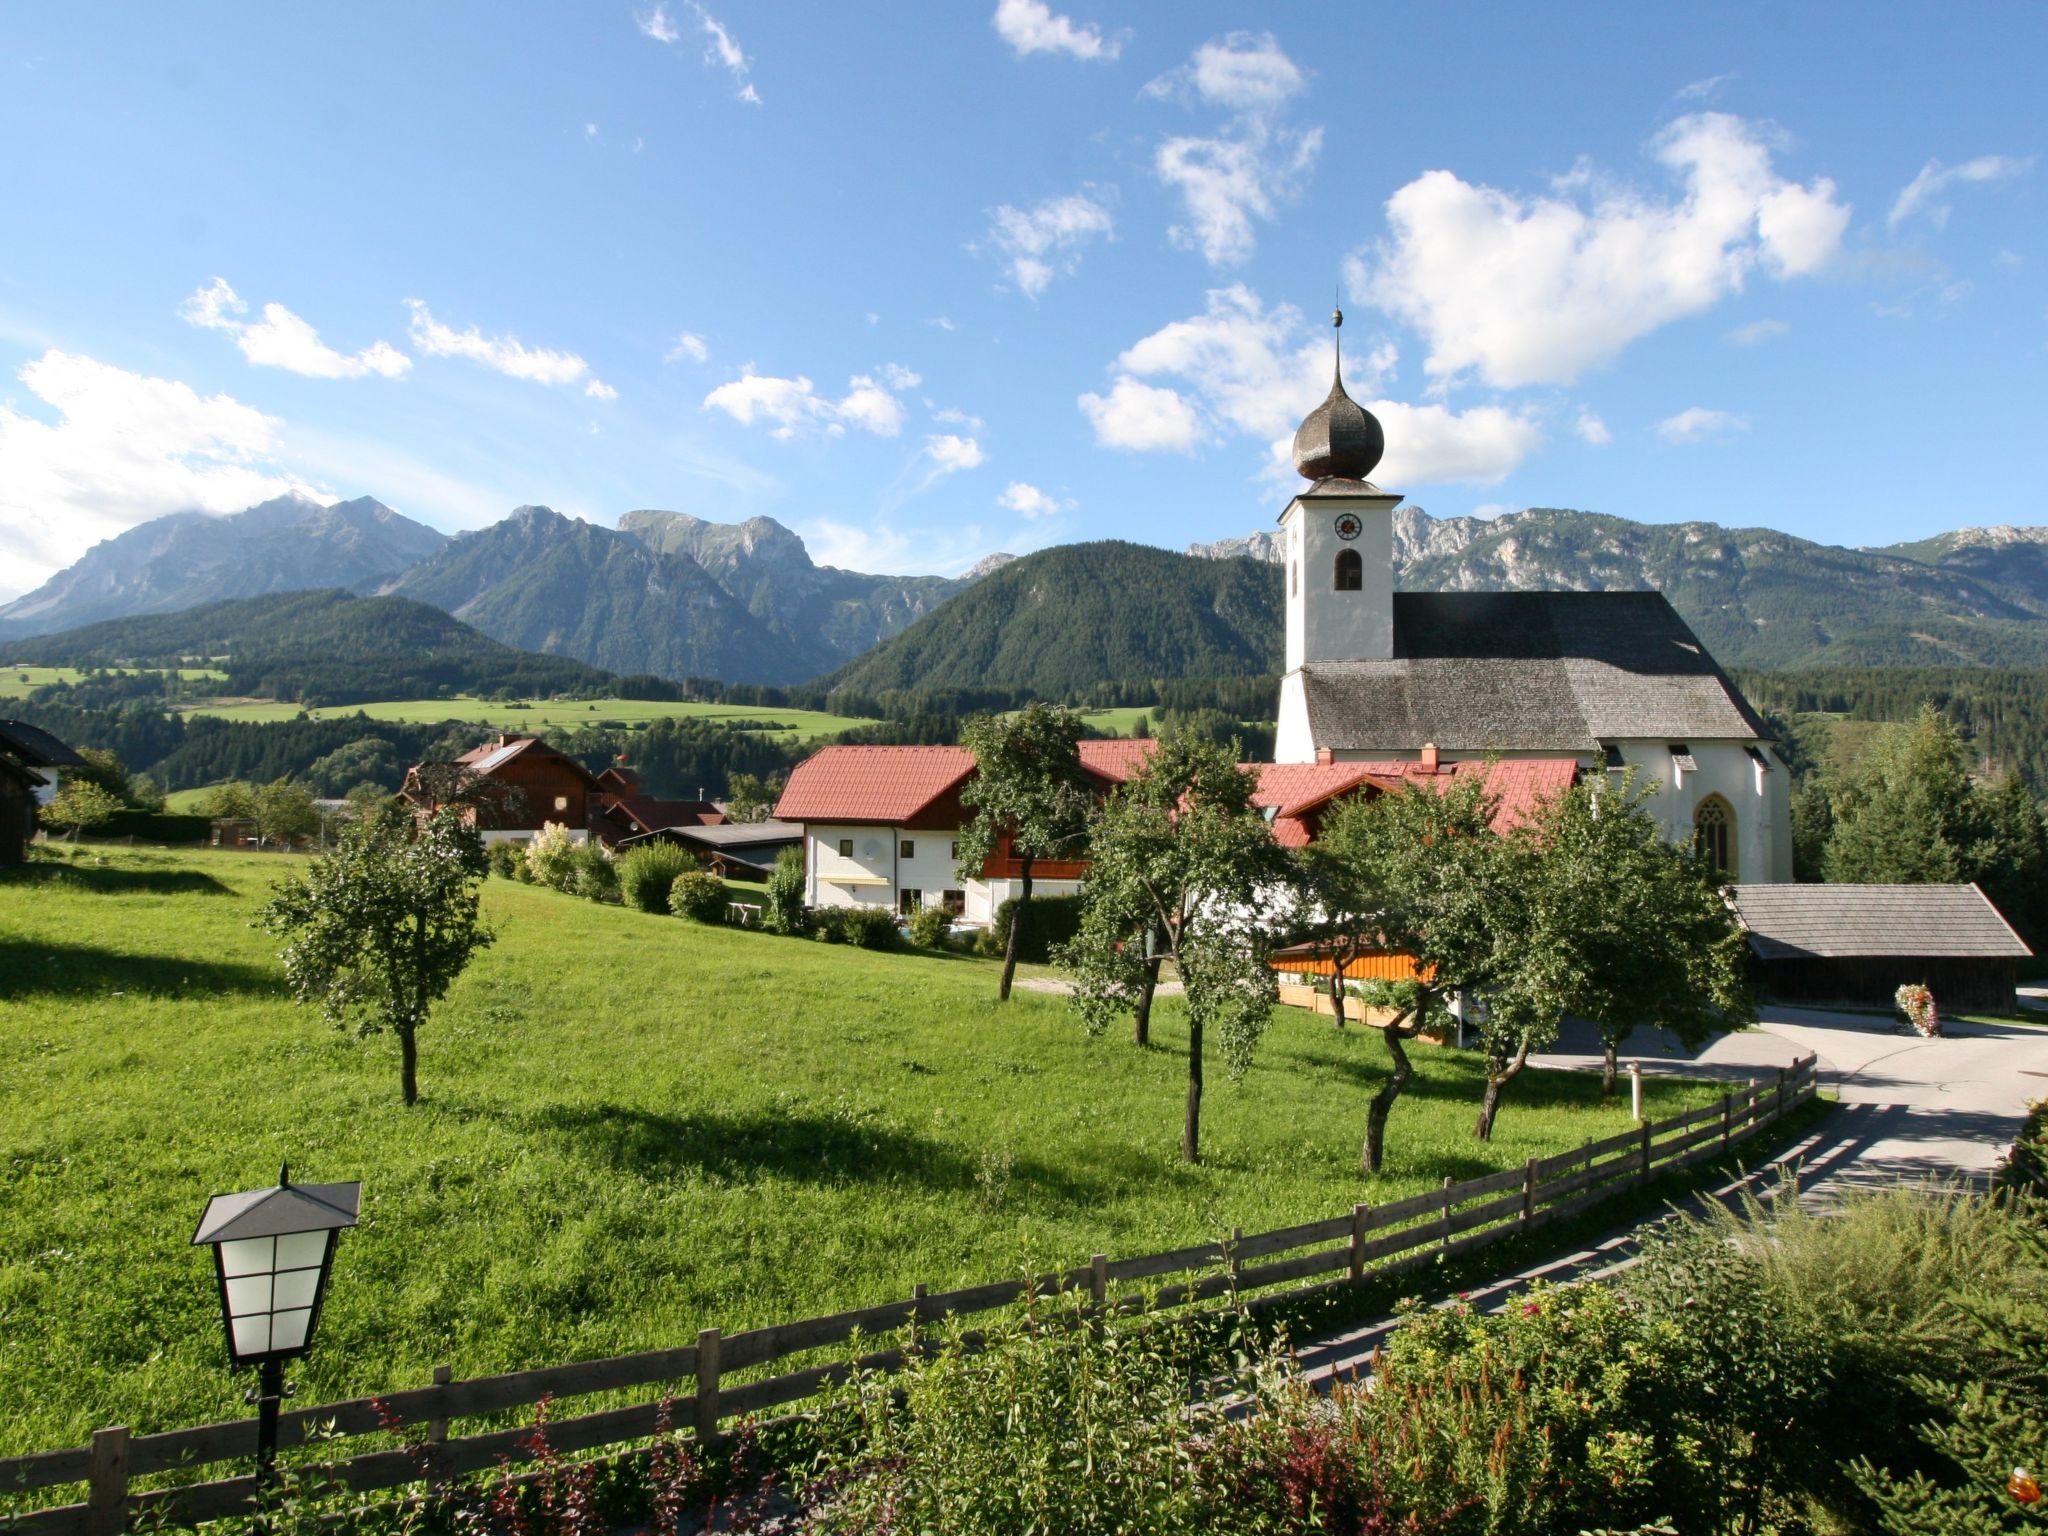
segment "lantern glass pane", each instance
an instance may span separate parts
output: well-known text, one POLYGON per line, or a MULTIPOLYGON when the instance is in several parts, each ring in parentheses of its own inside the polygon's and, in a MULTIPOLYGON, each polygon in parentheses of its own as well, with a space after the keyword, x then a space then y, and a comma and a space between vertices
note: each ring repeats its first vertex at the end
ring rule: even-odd
POLYGON ((281 1271, 303 1268, 316 1268, 322 1263, 330 1234, 324 1230, 281 1235, 277 1240, 276 1269, 281 1271))
POLYGON ((233 1278, 226 1281, 227 1304, 230 1315, 237 1318, 252 1314, 268 1312, 272 1306, 272 1277, 267 1274, 233 1278))
POLYGON ((234 1318, 232 1323, 235 1354, 242 1356, 262 1355, 270 1349, 271 1318, 268 1313, 259 1313, 252 1316, 234 1318))
POLYGON ((320 1276, 319 1269, 306 1269, 281 1273, 276 1277, 274 1299, 270 1304, 280 1311, 289 1309, 310 1308, 313 1304, 320 1276))
POLYGON ((275 1241, 272 1237, 228 1241, 219 1245, 223 1275, 231 1277, 268 1272, 272 1269, 275 1241))
POLYGON ((270 1345, 273 1350, 295 1349, 305 1345, 311 1313, 309 1309, 276 1312, 270 1317, 271 1329, 270 1345))

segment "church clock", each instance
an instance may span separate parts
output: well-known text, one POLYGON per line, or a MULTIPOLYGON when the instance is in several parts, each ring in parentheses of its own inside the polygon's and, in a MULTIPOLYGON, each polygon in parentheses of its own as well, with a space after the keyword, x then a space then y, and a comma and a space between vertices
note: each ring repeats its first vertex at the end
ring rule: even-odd
POLYGON ((1342 514, 1335 520, 1334 529, 1339 538, 1346 541, 1356 540, 1362 530, 1362 520, 1354 513, 1347 512, 1342 514))

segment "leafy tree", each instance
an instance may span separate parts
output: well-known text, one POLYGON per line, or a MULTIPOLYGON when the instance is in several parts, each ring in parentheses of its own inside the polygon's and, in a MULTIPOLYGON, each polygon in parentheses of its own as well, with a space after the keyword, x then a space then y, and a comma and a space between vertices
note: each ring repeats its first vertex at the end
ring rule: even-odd
POLYGON ((1963 743, 1954 725, 1930 705, 1924 706, 1908 731, 1882 745, 1857 778, 1837 792, 1833 807, 1835 825, 1822 862, 1826 879, 1832 883, 1951 883, 1966 879, 1978 827, 1963 743))
POLYGON ((306 776, 323 794, 341 795, 351 786, 364 781, 395 786, 402 778, 403 768, 390 742, 378 736, 366 736, 350 742, 314 760, 306 769, 306 776))
POLYGON ((805 903, 805 867, 803 852, 797 848, 785 848, 778 855, 776 863, 765 885, 763 925, 769 931, 799 938, 809 931, 809 923, 805 903))
MULTIPOLYGON (((559 891, 571 891, 576 878, 576 845, 570 838, 567 826, 548 821, 528 843, 525 852, 525 862, 535 882, 559 891)), ((660 899, 665 901, 666 889, 660 893, 660 899)), ((653 906, 643 910, 657 910, 653 906)))
POLYGON ((1081 931, 1058 955, 1075 980, 1074 1003, 1091 1033, 1101 1033, 1115 1014, 1133 1006, 1146 983, 1147 963, 1142 944, 1132 938, 1153 926, 1162 955, 1172 958, 1184 985, 1189 1034, 1188 1079, 1181 1155, 1198 1162, 1205 1037, 1213 1024, 1230 1075, 1242 1076, 1269 1018, 1277 990, 1269 959, 1277 938, 1254 917, 1293 884, 1295 868, 1251 802, 1257 781, 1237 767, 1232 751, 1184 735, 1164 740, 1138 774, 1108 797, 1090 821, 1091 868, 1083 889, 1081 931))
POLYGON ((259 837, 287 845, 296 838, 312 836, 320 830, 320 816, 311 791, 303 785, 287 779, 280 779, 255 790, 253 810, 259 837))
POLYGON ((113 750, 92 746, 78 748, 78 754, 84 761, 84 765, 66 770, 67 777, 97 785, 121 803, 127 803, 129 798, 129 776, 119 756, 113 750))
POLYGON ((1667 843, 1645 804, 1654 788, 1639 786, 1631 775, 1620 786, 1585 781, 1552 801, 1501 841, 1502 862, 1495 890, 1494 954, 1484 983, 1482 1033, 1488 1076, 1474 1135, 1489 1140, 1504 1092, 1535 1052, 1553 1043, 1567 1014, 1592 1020, 1604 1038, 1605 1088, 1612 1091, 1618 1046, 1641 1023, 1664 1027, 1689 1046, 1753 1016, 1744 976, 1745 942, 1705 860, 1667 843))
POLYGON ((1822 880, 1827 844, 1835 826, 1828 783, 1820 775, 1812 775, 1799 782, 1791 791, 1790 806, 1794 879, 1802 883, 1816 883, 1822 880))
POLYGON ((1404 1043, 1443 1016, 1445 999, 1488 980, 1495 962, 1505 855, 1502 840, 1491 830, 1497 804, 1478 777, 1456 779, 1445 787, 1413 782, 1397 792, 1338 802, 1325 821, 1319 843, 1321 894, 1372 934, 1377 946, 1413 956, 1419 979, 1395 989, 1374 989, 1395 1011, 1380 1033, 1392 1060, 1392 1071, 1370 1101, 1361 1159, 1364 1172, 1375 1173, 1383 1167, 1386 1127, 1391 1111, 1413 1074, 1404 1043))
POLYGON ((51 802, 41 807, 40 820, 51 829, 70 833, 74 837, 103 825, 123 807, 120 798, 89 778, 65 778, 51 802))
POLYGON ((253 819, 255 812, 255 787, 245 781, 231 780, 210 787, 200 801, 202 812, 215 819, 234 820, 253 819))
POLYGON ((388 791, 375 782, 365 781, 350 787, 345 796, 352 814, 358 819, 366 818, 391 797, 388 791))
POLYGON ((151 775, 139 774, 130 778, 126 802, 132 807, 145 812, 161 814, 166 808, 166 795, 151 775))
POLYGON ((414 823, 378 816, 350 827, 336 847, 280 886, 258 916, 258 925, 286 941, 281 956, 288 981, 301 1004, 317 1001, 331 1022, 354 1025, 360 1035, 393 1032, 400 1043, 402 1096, 408 1107, 417 1101, 417 1034, 435 1003, 493 936, 480 920, 479 886, 487 867, 482 838, 457 809, 447 808, 414 823))
POLYGON ((668 898, 668 910, 675 915, 704 925, 718 925, 724 923, 730 899, 722 881, 708 871, 692 869, 675 876, 668 898))
POLYGON ((958 873, 963 883, 975 878, 1008 837, 1010 854, 1019 861, 1020 887, 999 985, 999 998, 1010 998, 1017 961, 1018 936, 1030 907, 1035 862, 1074 850, 1085 833, 1092 795, 1077 752, 1083 724, 1074 710, 1034 702, 1011 716, 982 716, 968 723, 962 740, 975 759, 976 771, 960 796, 973 815, 958 836, 958 873))
POLYGON ((727 816, 730 821, 752 823, 769 819, 783 789, 783 777, 777 773, 764 776, 746 772, 732 772, 727 779, 727 816))

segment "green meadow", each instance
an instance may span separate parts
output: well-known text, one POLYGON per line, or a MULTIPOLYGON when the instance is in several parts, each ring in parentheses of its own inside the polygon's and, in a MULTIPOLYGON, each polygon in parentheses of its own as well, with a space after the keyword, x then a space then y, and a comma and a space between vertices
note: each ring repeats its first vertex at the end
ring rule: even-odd
MULTIPOLYGON (((68 667, 13 665, 0 665, 0 697, 23 697, 37 688, 60 682, 75 683, 86 675, 83 669, 68 667)), ((218 669, 193 667, 172 669, 109 668, 104 670, 120 673, 142 670, 175 670, 182 679, 220 680, 226 675, 218 669)))
POLYGON ((776 727, 763 733, 783 741, 809 741, 873 722, 866 719, 809 710, 685 701, 669 702, 611 698, 547 700, 511 703, 457 696, 441 699, 372 702, 306 710, 296 703, 267 700, 211 700, 183 707, 182 713, 256 722, 294 719, 304 712, 317 719, 350 718, 360 713, 373 720, 407 723, 465 722, 518 731, 593 726, 636 728, 662 718, 693 718, 750 730, 758 721, 776 727))
MULTIPOLYGON (((437 1363, 465 1376, 675 1344, 714 1324, 729 1331, 1042 1268, 1318 1218, 1563 1149, 1627 1126, 1626 1099, 1603 1105, 1593 1078, 1530 1071, 1512 1090, 1494 1144, 1470 1140, 1481 1077, 1472 1057, 1418 1045, 1419 1073, 1393 1114, 1385 1174, 1356 1172, 1366 1101, 1388 1068, 1376 1036, 1280 1009, 1243 1083, 1211 1065, 1200 1167, 1177 1160, 1186 1037, 1178 1003, 1162 1001, 1149 1050, 1120 1033, 1089 1039, 1061 997, 1027 990, 998 1006, 994 963, 961 957, 875 953, 640 914, 498 879, 485 888, 496 936, 422 1030, 421 1104, 401 1106, 394 1043, 342 1034, 292 1002, 254 910, 294 859, 274 854, 67 849, 0 877, 0 1455, 75 1443, 103 1424, 149 1430, 246 1412, 224 1366, 210 1266, 188 1239, 208 1195, 270 1183, 283 1159, 304 1179, 364 1181, 363 1224, 344 1238, 320 1339, 296 1372, 302 1404, 425 1383, 437 1363)), ((1651 1078, 1644 1089, 1656 1116, 1707 1100, 1706 1087, 1651 1078)))

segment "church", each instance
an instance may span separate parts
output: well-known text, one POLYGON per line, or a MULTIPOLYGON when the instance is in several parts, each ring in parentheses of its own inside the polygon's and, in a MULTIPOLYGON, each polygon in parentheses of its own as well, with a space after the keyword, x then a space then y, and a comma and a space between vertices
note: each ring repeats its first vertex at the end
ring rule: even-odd
POLYGON ((1692 839, 1733 885, 1791 882, 1790 774, 1775 754, 1762 722, 1662 594, 1652 591, 1394 592, 1392 514, 1403 498, 1370 482, 1385 449, 1381 425, 1343 389, 1340 350, 1329 396, 1303 420, 1293 443, 1295 468, 1308 483, 1281 513, 1287 624, 1274 756, 1279 763, 1412 762, 1433 766, 1481 757, 1571 761, 1580 773, 1635 771, 1637 781, 1657 786, 1648 806, 1674 841, 1692 839))

